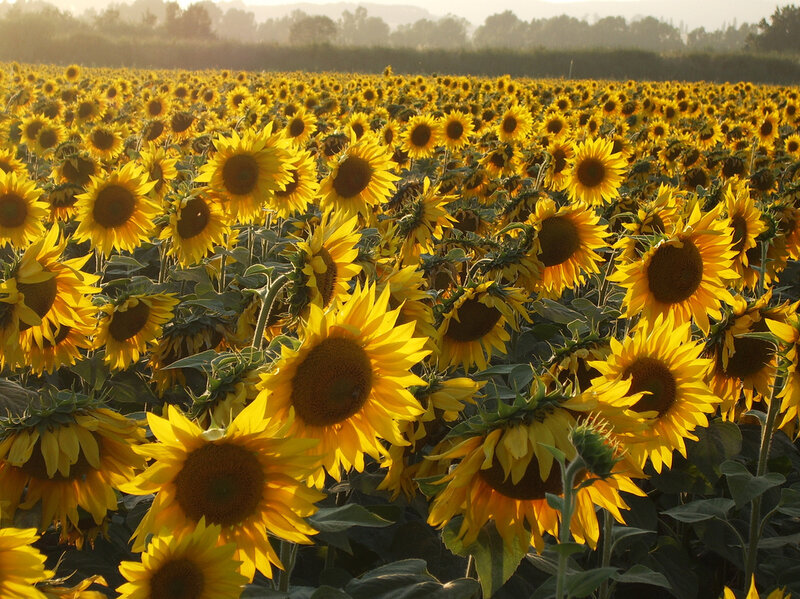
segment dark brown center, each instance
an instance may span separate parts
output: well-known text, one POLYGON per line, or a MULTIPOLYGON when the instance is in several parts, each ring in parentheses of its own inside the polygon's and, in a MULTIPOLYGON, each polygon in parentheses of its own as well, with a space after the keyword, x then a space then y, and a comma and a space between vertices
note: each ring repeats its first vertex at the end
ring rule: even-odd
POLYGON ((577 228, 571 220, 562 216, 552 216, 544 220, 539 233, 540 251, 538 258, 546 267, 558 265, 570 259, 580 246, 580 236, 577 228))
POLYGON ((322 299, 323 307, 327 307, 330 303, 334 295, 335 285, 337 278, 337 268, 335 262, 326 248, 321 247, 317 255, 321 257, 326 267, 325 271, 321 273, 315 273, 316 284, 322 299))
POLYGON ((298 366, 291 382, 291 401, 298 416, 307 424, 314 426, 329 426, 345 420, 360 410, 366 401, 372 389, 373 372, 370 358, 357 341, 342 337, 334 337, 323 340, 310 351, 298 366))
MULTIPOLYGON (((18 292, 22 294, 24 303, 35 313, 41 318, 48 314, 54 303, 57 296, 58 288, 56 277, 54 276, 46 280, 35 283, 17 283, 18 292)), ((21 321, 19 327, 20 332, 26 330, 31 326, 21 321)))
POLYGON ((204 574, 201 568, 194 562, 186 558, 179 558, 166 561, 150 576, 150 591, 147 599, 202 599, 205 586, 204 574))
POLYGON ((179 473, 175 478, 176 500, 188 518, 197 522, 204 516, 207 522, 224 526, 236 526, 257 512, 262 501, 266 479, 263 467, 256 454, 241 446, 231 443, 208 443, 189 453, 179 473))
POLYGON ((649 357, 639 357, 636 361, 626 368, 623 374, 623 378, 633 377, 628 395, 633 395, 640 392, 644 393, 642 397, 632 408, 636 412, 656 411, 660 417, 666 413, 676 400, 677 386, 675 377, 667 366, 660 360, 649 357))
POLYGON ((446 337, 457 342, 469 342, 479 340, 492 331, 503 315, 497 308, 481 303, 478 298, 472 297, 463 302, 457 309, 458 322, 453 317, 449 320, 446 337))
POLYGON ((577 177, 579 181, 583 186, 591 188, 599 186, 605 179, 606 170, 603 162, 595 158, 586 158, 578 164, 577 171, 577 177))
POLYGON ((502 125, 502 128, 505 133, 509 134, 513 133, 516 129, 518 123, 515 117, 509 115, 504 118, 502 125))
POLYGON ((177 231, 180 237, 184 239, 188 239, 196 236, 202 233, 206 228, 210 219, 210 211, 205 201, 201 198, 196 197, 187 201, 186 205, 182 208, 177 225, 177 231))
POLYGON ((337 194, 342 197, 348 199, 357 195, 367 188, 372 178, 373 170, 368 161, 358 156, 349 156, 340 164, 333 181, 333 187, 337 194))
MULTIPOLYGON (((734 337, 734 353, 728 357, 727 367, 723 369, 721 353, 717 355, 716 364, 717 369, 723 371, 726 376, 738 378, 742 380, 756 374, 768 365, 773 360, 775 353, 775 346, 767 340, 745 337, 734 337)), ((751 328, 750 332, 767 332, 768 328, 763 318, 751 328)))
POLYGON ((0 226, 13 229, 19 227, 24 224, 28 213, 28 205, 24 198, 14 192, 9 192, 0 196, 0 226))
POLYGON ((452 121, 447 124, 445 131, 447 137, 451 140, 455 141, 460 140, 464 132, 464 128, 461 122, 457 121, 452 121))
POLYGON ((653 255, 647 270, 648 283, 651 292, 657 301, 668 304, 679 303, 691 297, 701 284, 703 275, 703 259, 698 249, 691 240, 685 239, 680 247, 670 244, 659 247, 653 255))
POLYGON ((104 129, 95 129, 91 135, 91 144, 97 149, 103 151, 111 149, 114 145, 115 137, 112 133, 104 129))
POLYGON ((224 164, 222 170, 222 177, 223 183, 227 191, 235 195, 244 195, 252 192, 256 187, 258 181, 259 169, 258 163, 254 157, 248 154, 237 154, 227 159, 224 164))
POLYGON ((101 190, 98 194, 93 207, 93 218, 99 225, 105 228, 115 228, 126 224, 134 213, 136 206, 136 198, 132 192, 127 188, 116 184, 111 184, 101 190))
POLYGON ((112 314, 109 326, 109 335, 115 340, 119 342, 124 342, 137 334, 144 328, 148 321, 151 311, 149 305, 140 299, 135 306, 128 307, 125 312, 116 311, 112 314))
POLYGON ((731 218, 731 224, 733 228, 733 249, 737 254, 737 255, 741 253, 747 240, 747 223, 742 214, 737 214, 731 218))
POLYGON ((512 482, 511 475, 505 478, 503 467, 495 455, 490 468, 479 470, 479 477, 494 490, 503 495, 512 499, 529 501, 544 499, 547 493, 558 495, 563 491, 560 467, 554 462, 546 480, 542 480, 541 474, 537 458, 533 456, 521 479, 516 484, 512 482))
POLYGON ((431 127, 423 123, 416 126, 412 131, 410 137, 411 144, 416 147, 425 147, 430 141, 432 134, 431 127))

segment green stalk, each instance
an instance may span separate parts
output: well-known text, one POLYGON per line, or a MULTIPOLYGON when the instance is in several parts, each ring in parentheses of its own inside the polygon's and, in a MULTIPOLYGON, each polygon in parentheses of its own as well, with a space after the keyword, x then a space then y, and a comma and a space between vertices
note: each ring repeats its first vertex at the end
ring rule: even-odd
MULTIPOLYGON (((561 520, 559 534, 559 544, 563 545, 569 542, 570 536, 570 525, 574 509, 575 499, 574 480, 578 472, 586 466, 580 457, 576 457, 576 459, 565 468, 561 464, 563 481, 563 500, 561 512, 561 520)), ((564 599, 564 592, 566 573, 566 569, 568 557, 565 551, 559 551, 557 578, 557 582, 555 599, 564 599)))
MULTIPOLYGON (((612 554, 612 544, 613 518, 611 514, 608 510, 604 510, 603 544, 602 549, 602 560, 601 567, 605 568, 610 566, 612 554)), ((609 593, 610 589, 608 579, 601 584, 599 595, 599 599, 609 599, 609 593)))
POLYGON ((263 301, 256 325, 252 342, 252 347, 257 350, 261 348, 263 341, 265 327, 273 304, 279 292, 288 281, 287 275, 279 275, 272 283, 263 301))
MULTIPOLYGON (((777 396, 779 387, 777 379, 772 390, 772 395, 768 409, 766 421, 762 427, 762 431, 756 476, 760 477, 765 474, 778 414, 780 410, 780 402, 777 396)), ((760 522, 761 512, 762 494, 752 500, 749 528, 749 542, 746 555, 745 572, 745 588, 749 583, 755 571, 757 559, 758 546, 763 528, 760 522)))
POLYGON ((289 592, 291 574, 295 563, 297 551, 297 544, 289 541, 281 540, 279 548, 279 558, 284 570, 279 570, 278 579, 278 590, 282 592, 289 592))

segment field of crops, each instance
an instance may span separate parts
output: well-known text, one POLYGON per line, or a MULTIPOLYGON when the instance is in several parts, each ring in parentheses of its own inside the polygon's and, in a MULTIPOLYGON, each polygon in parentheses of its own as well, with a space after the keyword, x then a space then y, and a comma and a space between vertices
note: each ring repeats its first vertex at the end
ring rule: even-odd
POLYGON ((101 70, 4 64, 0 76, 0 415, 0 598, 168 599, 293 598, 329 599, 642 597, 687 599, 800 596, 800 452, 796 443, 800 402, 800 100, 797 88, 736 85, 404 76, 349 76, 334 74, 101 70))

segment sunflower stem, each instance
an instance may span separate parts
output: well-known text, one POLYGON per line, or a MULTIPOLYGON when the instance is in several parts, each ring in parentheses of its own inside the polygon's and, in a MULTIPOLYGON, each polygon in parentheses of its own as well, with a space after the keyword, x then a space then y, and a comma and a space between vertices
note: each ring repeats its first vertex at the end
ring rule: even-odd
POLYGON ((465 578, 474 578, 475 567, 474 560, 474 556, 471 554, 469 554, 466 567, 465 574, 465 578))
MULTIPOLYGON (((762 477, 766 472, 768 459, 775 430, 775 426, 781 403, 778 397, 779 382, 777 379, 773 385, 766 421, 762 427, 756 477, 762 477)), ((760 520, 761 512, 762 495, 759 495, 752 500, 749 527, 749 541, 746 556, 744 582, 750 581, 755 573, 758 549, 762 528, 760 520)))
MULTIPOLYGON (((611 562, 612 551, 613 518, 609 510, 604 510, 603 539, 601 566, 603 568, 609 567, 611 562)), ((609 599, 609 584, 607 580, 601 584, 599 594, 599 599, 609 599)))
POLYGON ((279 557, 283 568, 278 575, 278 590, 282 592, 287 592, 290 586, 290 580, 296 557, 297 549, 297 544, 286 540, 281 540, 279 548, 279 557))
MULTIPOLYGON (((575 498, 574 481, 577 473, 586 466, 579 456, 567 466, 561 462, 563 486, 563 495, 561 507, 561 518, 559 534, 559 545, 564 545, 568 543, 570 538, 570 526, 574 509, 575 498)), ((560 547, 558 554, 558 566, 556 582, 556 599, 564 599, 568 555, 565 547, 560 547)))
POLYGON ((166 273, 167 267, 167 241, 163 241, 160 247, 160 259, 161 259, 158 277, 158 284, 163 284, 166 273))
POLYGON ((263 341, 265 327, 274 302, 279 292, 288 281, 287 275, 279 275, 272 283, 267 292, 266 296, 262 298, 262 306, 259 314, 251 344, 253 348, 257 350, 261 349, 263 341))

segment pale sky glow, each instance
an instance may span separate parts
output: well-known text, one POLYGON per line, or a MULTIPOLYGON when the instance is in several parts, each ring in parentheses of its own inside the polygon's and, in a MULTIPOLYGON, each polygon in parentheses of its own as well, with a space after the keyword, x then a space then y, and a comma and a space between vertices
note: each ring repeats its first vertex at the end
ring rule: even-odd
MULTIPOLYGON (((724 25, 747 22, 754 23, 772 14, 777 6, 787 4, 790 0, 552 0, 495 0, 490 2, 469 0, 381 0, 332 2, 328 0, 213 0, 224 9, 231 6, 242 8, 269 7, 268 11, 285 14, 291 6, 311 13, 317 7, 352 9, 359 4, 376 7, 381 6, 411 6, 415 8, 414 16, 420 8, 436 18, 451 13, 465 18, 477 27, 491 14, 511 10, 523 19, 548 18, 563 14, 591 21, 608 16, 622 16, 629 20, 650 16, 670 21, 678 27, 682 23, 689 29, 703 26, 708 30, 716 29, 724 25)), ((179 4, 186 6, 196 0, 179 0, 179 4)))

